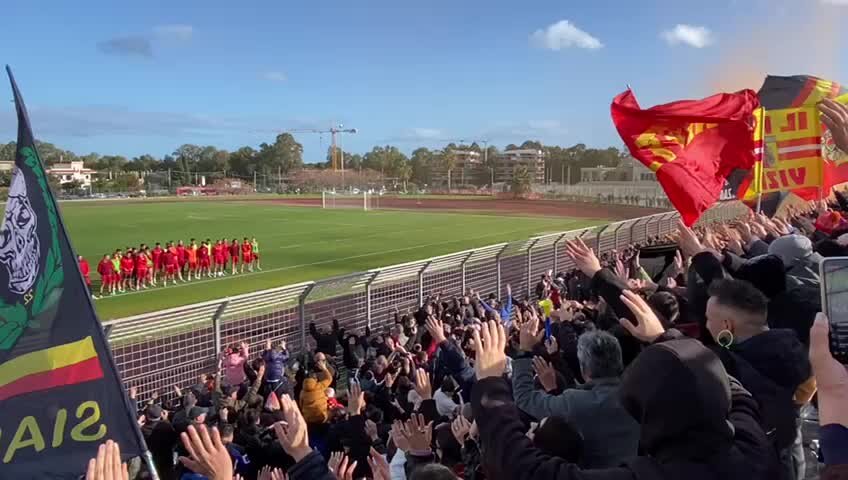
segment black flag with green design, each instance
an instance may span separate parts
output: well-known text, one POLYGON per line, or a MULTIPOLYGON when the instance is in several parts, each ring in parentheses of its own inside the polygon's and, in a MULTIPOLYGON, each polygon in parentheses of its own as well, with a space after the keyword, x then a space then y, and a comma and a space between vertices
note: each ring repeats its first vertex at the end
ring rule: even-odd
POLYGON ((133 410, 123 388, 64 227, 57 205, 50 190, 46 173, 37 153, 26 109, 11 72, 7 66, 16 105, 18 128, 15 163, 0 233, 0 387, 0 479, 47 478, 77 478, 84 473, 89 459, 95 456, 99 444, 111 439, 119 443, 125 458, 141 455, 144 449, 133 410))

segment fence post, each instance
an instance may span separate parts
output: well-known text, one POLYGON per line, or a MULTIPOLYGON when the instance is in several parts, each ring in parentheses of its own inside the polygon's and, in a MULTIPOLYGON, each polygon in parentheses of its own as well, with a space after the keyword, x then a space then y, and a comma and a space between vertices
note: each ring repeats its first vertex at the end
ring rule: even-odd
POLYGON ((496 282, 497 296, 499 301, 501 298, 501 289, 502 279, 501 264, 501 260, 502 254, 506 247, 499 251, 496 257, 496 282))
POLYGON ((558 271, 558 258, 559 260, 558 252, 559 244, 562 239, 566 236, 566 233, 562 233, 553 244, 554 253, 553 254, 553 266, 554 276, 558 271))
POLYGON ((366 305, 366 315, 367 325, 370 330, 372 321, 372 289, 371 291, 372 284, 379 274, 380 272, 378 271, 371 276, 365 285, 366 305))
POLYGON ((466 266, 468 261, 472 256, 476 252, 472 251, 467 255, 465 257, 461 263, 461 295, 465 295, 467 290, 466 277, 466 266))
POLYGON ((418 305, 419 307, 423 305, 424 295, 424 274, 426 270, 430 265, 433 261, 427 261, 418 273, 418 305))
POLYGON ((600 227, 596 235, 595 250, 595 251, 599 256, 602 252, 601 251, 601 238, 604 231, 606 231, 609 225, 607 224, 600 227))
POLYGON ((213 329, 213 335, 216 352, 215 353, 216 357, 222 350, 221 322, 220 320, 227 306, 228 306, 229 300, 224 300, 217 309, 213 315, 212 319, 213 329))
POLYGON ((299 305, 298 314, 300 318, 300 340, 301 352, 306 351, 306 339, 307 325, 305 307, 305 301, 315 286, 314 283, 307 286, 298 299, 299 305))
POLYGON ((532 250, 538 241, 538 239, 534 239, 531 244, 527 248, 527 281, 526 294, 529 299, 531 294, 532 274, 532 250))

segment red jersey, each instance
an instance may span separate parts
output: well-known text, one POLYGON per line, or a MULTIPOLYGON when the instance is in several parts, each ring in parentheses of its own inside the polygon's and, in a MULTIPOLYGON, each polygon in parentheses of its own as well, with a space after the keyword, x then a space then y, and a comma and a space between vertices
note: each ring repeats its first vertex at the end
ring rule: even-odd
POLYGON ((135 264, 136 270, 146 270, 147 268, 147 259, 146 255, 142 254, 140 254, 135 257, 136 262, 135 264))
POLYGON ((229 247, 229 253, 231 257, 237 258, 239 255, 239 245, 236 243, 231 243, 229 247))
POLYGON ((246 258, 249 258, 252 252, 252 244, 248 242, 244 242, 241 247, 243 256, 246 258))
POLYGON ((217 258, 223 258, 225 253, 225 249, 223 245, 219 244, 216 244, 213 248, 213 256, 217 258))
POLYGON ((166 252, 164 257, 165 265, 172 266, 174 266, 178 265, 178 258, 173 252, 169 251, 167 252, 166 252))
POLYGON ((81 274, 85 277, 88 277, 90 274, 90 267, 88 262, 84 258, 80 260, 79 261, 79 266, 81 274))
POLYGON ((205 245, 204 245, 199 248, 198 253, 199 258, 204 259, 208 259, 210 254, 209 253, 209 247, 205 245))
POLYGON ((157 266, 162 265, 162 255, 164 254, 164 250, 157 246, 157 247, 152 250, 151 255, 153 263, 157 266))
POLYGON ((132 257, 130 256, 124 256, 121 260, 121 267, 122 271, 127 272, 132 272, 134 269, 135 263, 132 257))
POLYGON ((114 270, 113 265, 111 259, 106 259, 100 261, 97 268, 98 273, 102 276, 109 276, 113 274, 114 270))
POLYGON ((183 263, 187 261, 188 257, 186 249, 184 246, 177 246, 176 248, 178 260, 183 263))

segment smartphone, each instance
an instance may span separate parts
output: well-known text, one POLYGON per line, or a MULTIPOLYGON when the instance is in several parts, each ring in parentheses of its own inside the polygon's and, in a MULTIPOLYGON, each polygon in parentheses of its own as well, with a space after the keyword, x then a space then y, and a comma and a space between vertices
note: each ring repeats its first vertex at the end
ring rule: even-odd
POLYGON ((820 279, 822 302, 822 307, 829 321, 830 333, 830 350, 833 357, 843 364, 848 365, 848 257, 827 257, 820 262, 820 279))

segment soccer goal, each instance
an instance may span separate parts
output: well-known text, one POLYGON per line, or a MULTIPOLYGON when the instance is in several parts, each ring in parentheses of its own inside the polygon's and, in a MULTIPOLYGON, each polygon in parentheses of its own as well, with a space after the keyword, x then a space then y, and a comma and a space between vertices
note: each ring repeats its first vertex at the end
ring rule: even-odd
POLYGON ((322 208, 329 209, 341 208, 354 209, 361 209, 366 211, 373 210, 379 207, 379 195, 371 192, 365 191, 357 193, 325 191, 322 194, 322 208))

